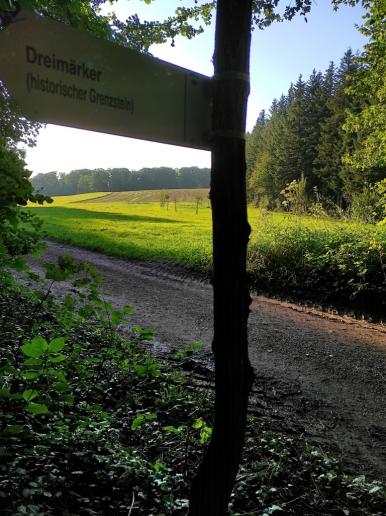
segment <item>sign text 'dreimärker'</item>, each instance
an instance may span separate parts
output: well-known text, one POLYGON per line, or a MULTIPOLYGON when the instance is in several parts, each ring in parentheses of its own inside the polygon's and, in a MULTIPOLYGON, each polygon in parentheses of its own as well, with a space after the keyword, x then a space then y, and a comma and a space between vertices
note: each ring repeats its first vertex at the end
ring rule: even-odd
POLYGON ((210 149, 208 140, 211 124, 211 99, 209 78, 191 71, 93 37, 85 33, 49 19, 37 16, 27 11, 21 11, 11 24, 0 33, 0 77, 25 116, 38 121, 92 130, 136 138, 202 149, 210 149))

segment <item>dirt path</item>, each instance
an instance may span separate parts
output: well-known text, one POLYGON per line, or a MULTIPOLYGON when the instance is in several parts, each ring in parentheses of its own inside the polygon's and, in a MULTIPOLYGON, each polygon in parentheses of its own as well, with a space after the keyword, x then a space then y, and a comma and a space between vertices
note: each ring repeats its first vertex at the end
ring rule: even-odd
MULTIPOLYGON (((251 401, 251 410, 259 414, 271 428, 291 433, 301 433, 308 439, 332 450, 343 462, 347 470, 357 473, 366 473, 386 480, 386 330, 383 326, 365 323, 348 318, 332 317, 315 310, 304 310, 296 306, 259 297, 254 297, 249 325, 250 357, 256 372, 255 394, 251 401)), ((132 323, 156 329, 156 342, 153 350, 159 353, 182 347, 201 339, 209 350, 212 336, 211 286, 193 278, 182 269, 157 262, 133 262, 61 244, 50 243, 43 260, 54 261, 60 254, 70 254, 81 260, 91 262, 103 277, 103 288, 109 295, 112 302, 119 306, 130 305, 136 308, 132 323)), ((36 271, 40 269, 39 261, 34 260, 32 264, 36 271)))

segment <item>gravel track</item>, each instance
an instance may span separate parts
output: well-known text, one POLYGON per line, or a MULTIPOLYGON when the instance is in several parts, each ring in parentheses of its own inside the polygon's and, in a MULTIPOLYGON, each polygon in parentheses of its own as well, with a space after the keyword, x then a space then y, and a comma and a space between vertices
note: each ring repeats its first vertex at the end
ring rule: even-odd
MULTIPOLYGON (((257 375, 250 407, 270 428, 290 434, 300 434, 330 450, 342 461, 347 471, 366 474, 386 481, 386 330, 384 326, 362 322, 346 317, 331 316, 313 309, 308 309, 254 295, 249 322, 250 359, 257 375)), ((87 261, 94 265, 103 279, 102 288, 115 306, 129 305, 135 307, 132 323, 155 329, 157 337, 152 350, 160 355, 188 345, 194 341, 201 340, 205 343, 204 359, 208 354, 212 337, 212 293, 210 285, 195 278, 183 268, 160 262, 139 262, 112 257, 67 245, 50 242, 43 258, 31 260, 32 268, 41 272, 41 261, 55 261, 60 254, 72 255, 82 261, 87 261)), ((61 295, 68 286, 57 285, 55 293, 61 295)))

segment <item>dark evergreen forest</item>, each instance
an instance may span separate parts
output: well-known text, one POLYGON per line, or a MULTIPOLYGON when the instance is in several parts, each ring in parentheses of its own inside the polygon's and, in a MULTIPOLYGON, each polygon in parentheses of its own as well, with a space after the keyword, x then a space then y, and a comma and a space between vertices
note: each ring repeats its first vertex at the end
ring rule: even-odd
POLYGON ((301 75, 295 84, 291 85, 286 95, 274 100, 268 113, 261 111, 252 132, 247 137, 248 196, 250 201, 259 206, 271 209, 283 208, 284 189, 293 181, 302 182, 308 202, 318 203, 326 208, 331 207, 348 208, 354 201, 356 196, 363 194, 364 189, 386 177, 386 166, 378 162, 361 160, 359 165, 352 158, 363 144, 358 131, 353 133, 350 129, 348 121, 349 117, 360 112, 365 101, 350 88, 365 66, 350 49, 345 54, 337 67, 332 61, 324 73, 314 70, 306 82, 301 75))
POLYGON ((68 195, 92 192, 127 191, 190 188, 208 188, 210 181, 210 172, 209 168, 187 167, 176 169, 165 167, 155 167, 153 168, 143 168, 137 171, 132 171, 126 168, 100 169, 84 169, 74 170, 67 174, 58 172, 40 173, 30 179, 34 189, 45 195, 68 195))

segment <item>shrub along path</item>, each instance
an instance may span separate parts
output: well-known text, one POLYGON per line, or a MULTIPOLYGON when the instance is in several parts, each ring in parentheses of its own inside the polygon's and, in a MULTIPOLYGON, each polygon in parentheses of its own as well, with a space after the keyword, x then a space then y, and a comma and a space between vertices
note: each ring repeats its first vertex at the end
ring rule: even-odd
MULTIPOLYGON (((251 411, 270 423, 271 429, 300 434, 330 450, 343 462, 348 472, 365 473, 386 480, 386 329, 382 326, 334 316, 255 296, 253 303, 249 326, 250 356, 257 375, 250 407, 251 411)), ((197 340, 204 341, 203 357, 207 356, 212 336, 211 287, 181 268, 157 262, 133 262, 62 244, 50 243, 44 257, 32 261, 33 268, 38 271, 41 261, 56 261, 57 256, 67 254, 93 264, 103 279, 102 289, 109 294, 111 302, 119 306, 130 305, 136 308, 132 321, 145 327, 153 327, 156 332, 155 352, 161 354, 186 346, 197 340)), ((59 295, 64 293, 61 283, 55 293, 59 295)))

